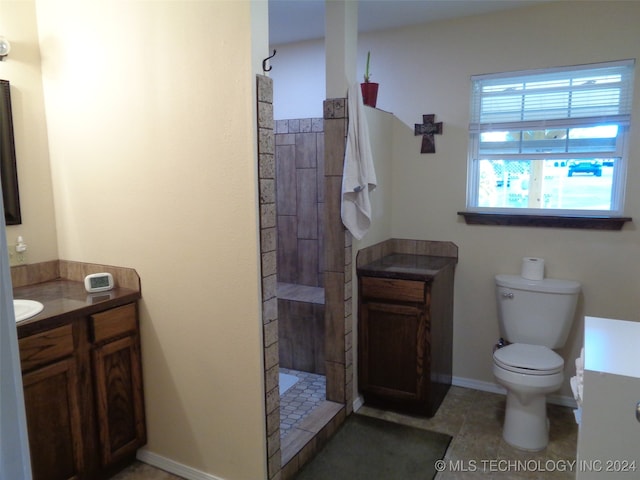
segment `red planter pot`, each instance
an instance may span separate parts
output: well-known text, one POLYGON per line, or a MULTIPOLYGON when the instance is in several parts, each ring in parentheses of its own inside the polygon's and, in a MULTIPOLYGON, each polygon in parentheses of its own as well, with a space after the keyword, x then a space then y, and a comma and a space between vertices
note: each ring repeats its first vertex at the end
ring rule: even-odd
POLYGON ((379 84, 372 82, 361 83, 361 88, 363 99, 363 104, 369 106, 376 107, 377 97, 379 84))

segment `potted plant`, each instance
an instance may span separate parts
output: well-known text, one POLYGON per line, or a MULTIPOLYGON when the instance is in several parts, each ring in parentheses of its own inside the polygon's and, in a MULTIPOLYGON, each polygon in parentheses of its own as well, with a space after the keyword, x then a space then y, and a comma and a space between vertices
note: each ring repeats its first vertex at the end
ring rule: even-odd
POLYGON ((366 67, 364 77, 364 83, 361 83, 361 88, 363 99, 364 104, 372 107, 376 106, 378 90, 379 84, 374 82, 370 82, 370 50, 367 55, 366 67))

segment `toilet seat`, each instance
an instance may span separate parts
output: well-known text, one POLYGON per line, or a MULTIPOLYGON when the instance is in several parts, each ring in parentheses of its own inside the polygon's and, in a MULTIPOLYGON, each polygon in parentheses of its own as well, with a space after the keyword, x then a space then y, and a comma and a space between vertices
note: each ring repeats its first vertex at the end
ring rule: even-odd
POLYGON ((494 361, 499 367, 512 372, 530 375, 550 375, 558 373, 562 371, 564 366, 564 361, 562 357, 547 347, 539 345, 532 345, 515 343, 496 350, 493 355, 494 361))

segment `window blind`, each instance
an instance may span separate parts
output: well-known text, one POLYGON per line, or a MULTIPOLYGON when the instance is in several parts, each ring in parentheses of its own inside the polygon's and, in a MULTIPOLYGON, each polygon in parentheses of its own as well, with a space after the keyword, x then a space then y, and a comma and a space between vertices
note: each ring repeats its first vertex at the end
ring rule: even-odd
POLYGON ((471 77, 472 83, 470 133, 476 133, 497 130, 552 128, 562 126, 592 126, 606 124, 628 125, 631 117, 634 59, 600 64, 522 72, 481 75, 471 77))

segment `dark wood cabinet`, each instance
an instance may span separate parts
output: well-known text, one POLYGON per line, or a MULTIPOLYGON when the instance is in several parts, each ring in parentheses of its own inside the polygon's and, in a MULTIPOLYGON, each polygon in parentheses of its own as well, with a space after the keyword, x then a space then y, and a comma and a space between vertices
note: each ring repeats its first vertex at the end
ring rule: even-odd
POLYGON ((29 435, 29 444, 32 457, 32 469, 33 479, 67 480, 78 479, 83 469, 83 443, 78 398, 77 377, 74 358, 67 358, 28 373, 23 376, 24 394, 29 435))
POLYGON ((71 318, 63 324, 50 329, 42 328, 36 333, 19 338, 26 415, 33 476, 33 480, 79 480, 105 478, 113 473, 113 466, 127 458, 134 459, 136 450, 146 442, 137 311, 135 302, 84 317, 71 318))
POLYGON ((146 442, 139 343, 135 305, 131 304, 94 315, 90 319, 93 327, 94 345, 92 352, 99 436, 100 440, 101 460, 103 466, 110 466, 125 457, 134 454, 137 449, 146 442))
POLYGON ((394 272, 387 268, 378 272, 375 267, 359 269, 358 375, 359 387, 366 403, 392 409, 431 416, 435 414, 451 383, 452 349, 453 279, 455 262, 446 263, 439 268, 422 275, 407 271, 405 254, 403 267, 394 272))

